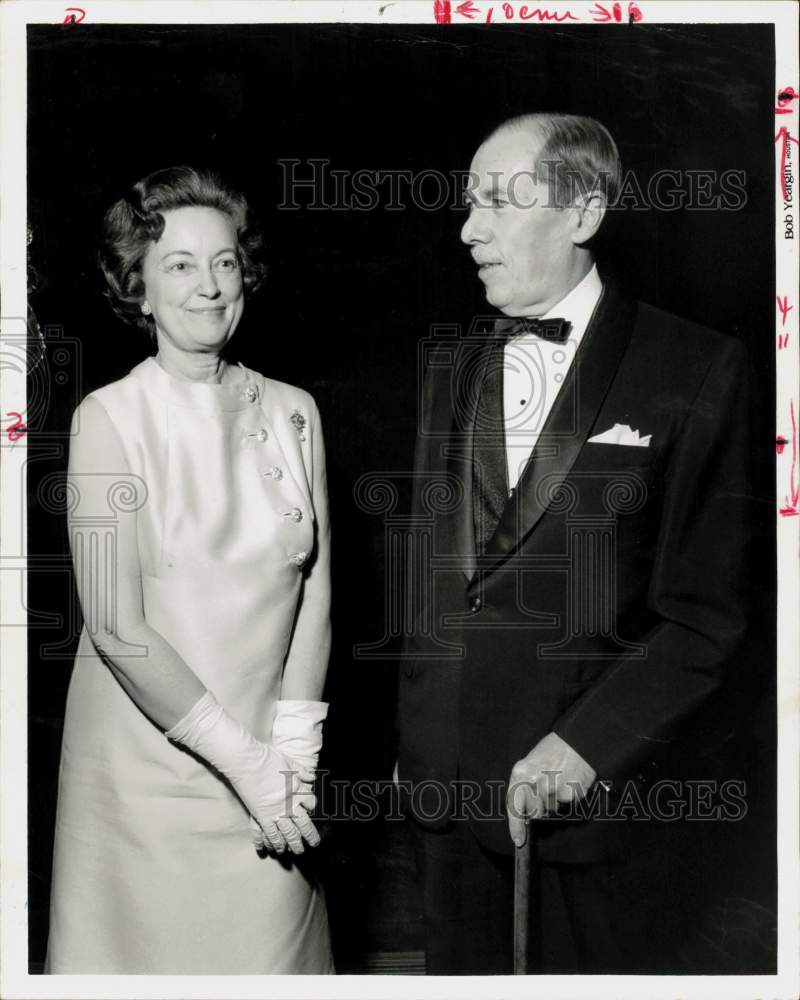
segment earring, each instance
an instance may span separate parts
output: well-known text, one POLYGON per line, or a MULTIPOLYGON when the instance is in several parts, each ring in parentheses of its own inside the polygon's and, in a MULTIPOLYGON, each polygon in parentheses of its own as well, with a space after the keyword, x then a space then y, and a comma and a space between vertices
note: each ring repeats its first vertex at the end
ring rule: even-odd
POLYGON ((141 306, 141 312, 145 315, 149 315, 151 311, 151 308, 147 302, 144 302, 141 306))

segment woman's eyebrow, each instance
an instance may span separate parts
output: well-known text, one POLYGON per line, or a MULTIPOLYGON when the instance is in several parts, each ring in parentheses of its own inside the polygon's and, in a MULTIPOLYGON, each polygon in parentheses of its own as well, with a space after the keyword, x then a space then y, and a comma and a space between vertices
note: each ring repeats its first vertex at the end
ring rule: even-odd
POLYGON ((192 252, 187 250, 174 250, 166 253, 159 259, 162 261, 173 255, 178 255, 193 256, 192 252))
MULTIPOLYGON (((169 251, 160 258, 160 261, 164 261, 169 257, 174 255, 195 256, 191 251, 178 249, 178 250, 169 251)), ((214 252, 212 256, 215 257, 225 253, 236 253, 236 247, 226 247, 214 252)))

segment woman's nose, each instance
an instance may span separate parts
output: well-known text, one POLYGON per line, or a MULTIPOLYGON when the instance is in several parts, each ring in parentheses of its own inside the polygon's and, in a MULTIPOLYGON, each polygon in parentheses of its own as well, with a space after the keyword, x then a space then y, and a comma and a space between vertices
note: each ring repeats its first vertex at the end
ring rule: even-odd
POLYGON ((199 292, 209 298, 213 298, 219 295, 219 286, 215 273, 209 268, 200 270, 200 283, 199 292))

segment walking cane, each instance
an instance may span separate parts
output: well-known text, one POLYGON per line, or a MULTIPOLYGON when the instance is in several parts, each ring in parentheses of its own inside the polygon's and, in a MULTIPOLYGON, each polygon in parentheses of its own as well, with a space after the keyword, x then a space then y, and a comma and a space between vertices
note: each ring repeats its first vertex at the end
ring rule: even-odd
POLYGON ((514 928, 513 971, 514 975, 526 975, 528 970, 528 956, 530 924, 531 854, 531 838, 529 824, 526 824, 526 838, 523 845, 515 848, 514 897, 514 928))

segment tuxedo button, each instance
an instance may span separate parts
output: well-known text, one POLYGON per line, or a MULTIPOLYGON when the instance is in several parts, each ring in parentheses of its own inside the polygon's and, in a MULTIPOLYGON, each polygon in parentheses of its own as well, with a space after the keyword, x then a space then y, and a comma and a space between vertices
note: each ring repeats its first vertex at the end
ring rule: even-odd
POLYGON ((471 601, 470 606, 470 610, 473 614, 478 613, 481 609, 482 605, 482 601, 480 597, 474 597, 471 601))

